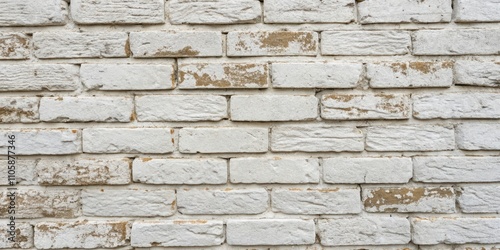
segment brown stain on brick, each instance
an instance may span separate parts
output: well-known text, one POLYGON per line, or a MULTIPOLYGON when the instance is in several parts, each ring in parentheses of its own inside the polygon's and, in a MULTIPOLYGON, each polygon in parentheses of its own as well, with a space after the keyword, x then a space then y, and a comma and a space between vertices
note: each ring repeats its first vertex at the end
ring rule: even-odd
POLYGON ((299 43, 303 51, 312 51, 316 50, 316 41, 315 41, 312 33, 301 32, 279 31, 273 32, 266 32, 261 38, 260 49, 270 49, 275 50, 282 51, 286 49, 290 46, 290 43, 299 43))
POLYGON ((77 165, 73 166, 67 163, 66 168, 55 169, 38 169, 38 171, 46 172, 50 170, 52 174, 50 179, 43 179, 41 176, 39 179, 39 184, 42 185, 97 185, 108 184, 108 182, 113 175, 112 171, 110 170, 109 166, 86 167, 77 165))
POLYGON ((142 162, 147 162, 152 160, 152 158, 142 158, 142 160, 141 158, 142 162))
POLYGON ((361 96, 359 95, 346 95, 333 94, 329 95, 325 95, 324 98, 326 100, 331 99, 337 101, 344 102, 348 102, 355 98, 361 96))
POLYGON ((173 200, 171 204, 171 209, 174 210, 175 210, 176 206, 176 200, 173 200))
POLYGON ((182 49, 175 51, 166 50, 166 48, 157 50, 153 55, 153 56, 160 57, 166 57, 185 56, 196 56, 200 54, 200 52, 195 50, 190 46, 187 46, 182 49))
POLYGON ((452 61, 445 61, 441 63, 441 67, 446 69, 448 68, 452 68, 454 66, 454 62, 452 61))
POLYGON ((14 120, 21 120, 23 117, 26 118, 34 119, 35 113, 32 111, 28 111, 11 107, 0 107, 0 122, 3 122, 11 119, 8 118, 13 116, 18 118, 14 120))
POLYGON ((127 56, 131 56, 132 54, 132 52, 130 46, 130 40, 128 37, 126 40, 125 46, 124 50, 125 48, 125 53, 127 56))
POLYGON ((136 120, 136 116, 135 112, 132 112, 130 117, 129 120, 131 121, 135 121, 136 120))
POLYGON ((180 81, 183 82, 187 73, 193 76, 195 80, 195 86, 200 87, 215 87, 219 88, 238 87, 244 87, 250 85, 267 86, 267 65, 249 64, 223 64, 222 67, 224 74, 222 79, 216 79, 215 76, 210 75, 207 73, 202 73, 203 67, 197 72, 180 72, 180 81), (263 70, 260 70, 259 66, 262 66, 263 70))
POLYGON ((0 48, 4 47, 4 51, 0 51, 0 56, 5 57, 9 57, 16 54, 16 50, 24 48, 24 49, 28 49, 29 45, 29 40, 19 35, 15 34, 14 34, 4 38, 0 38, 0 48))
MULTIPOLYGON (((119 236, 121 241, 123 242, 126 240, 127 236, 128 222, 117 222, 111 224, 111 229, 109 233, 116 233, 118 237, 119 236)), ((102 237, 101 235, 98 237, 102 237)))
POLYGON ((424 74, 427 74, 436 72, 437 69, 435 64, 431 62, 410 62, 409 65, 410 68, 414 70, 418 71, 424 74))
POLYGON ((181 220, 176 220, 172 222, 177 225, 188 224, 205 224, 209 221, 205 220, 187 220, 179 221, 181 220))
POLYGON ((396 62, 398 63, 393 63, 392 62, 391 67, 394 73, 402 73, 403 75, 407 75, 407 70, 408 68, 407 63, 403 62, 396 62))
POLYGON ((317 192, 326 193, 336 192, 340 190, 340 188, 324 188, 320 189, 308 188, 307 191, 313 191, 317 192))
MULTIPOLYGON (((443 198, 452 197, 454 194, 451 188, 423 188, 425 187, 407 188, 380 188, 370 191, 370 196, 364 200, 364 207, 375 207, 379 210, 380 206, 403 205, 406 205, 418 202, 419 201, 424 198, 432 197, 433 198, 443 198)), ((386 212, 394 212, 398 210, 397 208, 388 208, 383 211, 386 212)))

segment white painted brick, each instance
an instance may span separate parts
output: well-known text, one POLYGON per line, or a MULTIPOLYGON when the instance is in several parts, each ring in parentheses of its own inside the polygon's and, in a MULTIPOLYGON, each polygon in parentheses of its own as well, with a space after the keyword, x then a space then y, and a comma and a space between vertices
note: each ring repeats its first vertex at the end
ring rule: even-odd
POLYGON ((405 31, 387 30, 389 31, 323 31, 321 34, 321 54, 324 55, 401 55, 408 54, 411 43, 410 33, 405 31))
POLYGON ((287 126, 273 127, 271 134, 271 150, 274 152, 288 152, 292 151, 313 152, 328 152, 357 151, 363 151, 364 147, 364 136, 361 130, 359 130, 355 127, 350 127, 309 125, 307 126, 287 126))
POLYGON ((412 236, 412 241, 416 244, 429 245, 442 243, 449 244, 480 243, 500 243, 500 218, 440 218, 417 218, 411 219, 412 227, 413 231, 412 236))
POLYGON ((476 93, 465 92, 461 93, 443 93, 420 94, 412 96, 413 104, 413 116, 419 119, 432 119, 439 118, 443 119, 458 118, 500 118, 500 93, 476 93))
POLYGON ((134 64, 82 64, 80 72, 82 82, 88 89, 97 90, 155 90, 174 89, 176 84, 173 65, 171 64, 154 64, 156 65, 134 64))
POLYGON ((498 191, 500 187, 499 185, 485 186, 487 185, 482 186, 477 185, 473 186, 462 186, 459 192, 458 203, 460 208, 463 213, 500 213, 500 195, 498 191))
POLYGON ((7 147, 12 145, 8 143, 8 135, 15 135, 15 140, 14 144, 16 148, 14 152, 18 155, 53 155, 76 154, 82 152, 81 143, 81 133, 79 130, 59 129, 25 129, 21 130, 0 130, 0 137, 2 140, 0 142, 1 155, 7 155, 7 147))
POLYGON ((89 128, 83 130, 83 151, 87 153, 169 153, 174 151, 173 134, 173 130, 166 128, 89 128))
MULTIPOLYGON (((37 185, 37 176, 35 172, 35 168, 37 165, 37 160, 21 160, 17 159, 15 163, 15 185, 37 185)), ((5 177, 0 179, 0 185, 5 186, 10 185, 12 180, 9 176, 8 171, 9 171, 8 164, 8 160, 1 160, 0 163, 1 164, 6 167, 0 169, 0 175, 5 177)))
POLYGON ((488 62, 468 61, 462 60, 456 62, 454 67, 455 77, 455 84, 460 85, 485 86, 492 87, 500 87, 500 62, 488 62))
POLYGON ((276 158, 272 159, 260 158, 232 158, 230 161, 230 179, 232 183, 313 183, 319 183, 320 177, 319 163, 318 159, 306 158, 276 158))
POLYGON ((39 112, 38 107, 40 98, 36 97, 0 97, 0 122, 5 123, 31 123, 39 121, 39 112))
POLYGON ((36 174, 38 178, 38 183, 42 185, 49 185, 53 186, 62 185, 76 185, 80 186, 97 185, 118 185, 129 184, 131 173, 128 159, 116 160, 96 160, 92 159, 70 160, 47 159, 43 159, 36 164, 36 174))
POLYGON ((413 55, 499 55, 500 53, 500 29, 451 29, 446 30, 419 30, 414 33, 413 50, 413 55))
POLYGON ((338 0, 328 1, 314 0, 310 1, 294 0, 266 0, 264 3, 264 22, 269 23, 346 23, 353 22, 355 17, 354 12, 354 6, 355 4, 353 0, 338 0))
POLYGON ((54 64, 28 64, 6 65, 0 65, 0 91, 38 91, 42 90, 57 91, 68 91, 75 90, 80 87, 79 72, 79 67, 74 65, 54 64))
POLYGON ((422 23, 449 22, 451 21, 452 7, 451 0, 437 0, 417 1, 407 0, 403 1, 399 0, 366 0, 358 3, 358 9, 360 17, 360 21, 362 24, 375 23, 409 23, 407 22, 422 23))
POLYGON ((199 57, 222 56, 222 36, 221 32, 203 31, 194 32, 190 31, 182 31, 160 32, 153 31, 149 32, 130 32, 130 47, 134 57, 139 58, 172 57, 199 57))
POLYGON ((316 119, 318 115, 318 99, 312 95, 307 96, 289 95, 233 95, 231 98, 230 108, 231 120, 236 121, 303 121, 316 119))
POLYGON ((382 245, 405 244, 409 243, 411 239, 410 224, 406 218, 394 217, 387 217, 356 217, 333 219, 322 219, 318 220, 319 237, 322 245, 328 246, 351 245, 382 245))
POLYGON ((339 188, 311 189, 305 189, 291 188, 289 189, 273 189, 271 194, 272 198, 272 208, 274 212, 289 214, 356 214, 361 212, 360 191, 358 188, 339 188))
POLYGON ((340 120, 380 119, 409 119, 410 107, 410 95, 404 94, 324 94, 321 99, 321 115, 322 119, 340 120))
POLYGON ((470 124, 461 124, 456 127, 457 130, 456 135, 458 148, 465 150, 500 150, 500 124, 496 123, 492 124, 468 123, 470 124))
POLYGON ((157 159, 144 158, 140 159, 135 159, 133 163, 133 181, 148 184, 185 184, 189 185, 206 184, 225 184, 227 181, 227 161, 220 159, 157 159))
POLYGON ((40 101, 40 120, 46 122, 92 122, 128 122, 132 120, 133 105, 133 99, 130 97, 43 97, 40 101))
POLYGON ((313 244, 315 241, 315 225, 313 220, 287 219, 263 219, 255 220, 231 219, 227 221, 227 244, 232 245, 252 246, 255 245, 300 245, 313 244))
POLYGON ((454 17, 455 22, 496 22, 500 21, 500 2, 497 0, 454 0, 455 18, 454 17))
POLYGON ((34 55, 39 58, 91 58, 124 57, 128 57, 130 53, 127 43, 128 43, 128 34, 124 32, 99 32, 95 33, 65 32, 60 31, 58 32, 38 32, 33 34, 33 39, 35 50, 34 55))
POLYGON ((390 63, 386 62, 380 63, 367 63, 367 76, 370 81, 370 87, 375 88, 408 88, 431 87, 450 87, 453 82, 453 72, 452 67, 453 63, 449 61, 439 62, 421 62, 414 61, 410 62, 394 62, 390 63))
POLYGON ((164 0, 135 0, 131 1, 115 0, 100 1, 86 0, 72 0, 70 5, 72 17, 75 23, 82 24, 157 24, 165 22, 164 4, 164 0))
POLYGON ((144 96, 138 96, 135 98, 136 112, 138 121, 219 121, 228 117, 227 111, 228 107, 226 98, 224 96, 208 95, 148 95, 144 96))
POLYGON ((366 140, 366 149, 369 151, 429 151, 452 150, 455 148, 455 137, 453 127, 448 126, 430 125, 407 125, 403 126, 395 126, 373 127, 368 128, 366 140))
POLYGON ((269 198, 267 191, 263 188, 256 188, 254 189, 232 189, 220 190, 198 189, 181 189, 177 190, 177 204, 179 212, 183 214, 259 214, 265 212, 268 206, 269 198))
POLYGON ((239 128, 222 127, 218 128, 184 128, 179 131, 179 151, 182 153, 252 153, 266 152, 268 149, 268 129, 264 128, 239 128))
POLYGON ((100 190, 83 190, 81 195, 82 211, 84 216, 99 216, 103 217, 124 216, 139 216, 144 217, 167 216, 173 215, 177 209, 175 205, 176 199, 175 190, 111 190, 102 189, 100 190))
POLYGON ((92 221, 82 220, 84 221, 68 222, 40 222, 35 225, 35 237, 34 235, 35 247, 38 249, 51 249, 74 248, 114 248, 128 245, 130 231, 128 222, 124 221, 92 221))
POLYGON ((162 246, 167 247, 176 246, 180 247, 189 246, 214 246, 221 245, 224 241, 224 234, 223 221, 189 220, 178 220, 174 221, 137 221, 133 223, 131 235, 131 245, 134 247, 151 247, 162 246))
POLYGON ((2 32, 0 35, 0 59, 25 59, 29 58, 30 54, 31 46, 31 38, 25 34, 21 33, 6 33, 2 32))
POLYGON ((273 63, 271 68, 272 70, 272 82, 273 88, 355 88, 360 80, 362 69, 362 64, 358 63, 273 63))
POLYGON ((234 56, 295 56, 299 55, 306 56, 314 56, 317 54, 318 40, 318 35, 316 32, 300 31, 258 31, 254 32, 229 32, 227 35, 227 56, 234 56))
POLYGON ((1 0, 0 3, 1 8, 0 9, 0 26, 33 26, 56 25, 64 25, 66 21, 68 12, 68 4, 62 0, 32 0, 28 1, 8 0, 1 0))
POLYGON ((407 183, 412 176, 412 162, 411 158, 397 158, 393 157, 389 158, 341 158, 340 157, 323 159, 323 178, 326 183, 343 183, 347 184, 356 183, 407 183))
POLYGON ((413 180, 420 182, 451 182, 455 183, 462 182, 500 182, 500 157, 416 157, 413 159, 414 167, 414 173, 413 180))
POLYGON ((258 0, 235 0, 231 1, 217 0, 173 0, 169 2, 169 16, 171 24, 224 24, 247 23, 255 23, 261 20, 261 7, 258 0))
POLYGON ((13 249, 14 248, 32 248, 34 243, 33 242, 33 230, 32 226, 28 223, 22 223, 16 222, 15 228, 15 238, 14 243, 7 238, 13 236, 10 231, 10 226, 7 225, 11 222, 9 221, 5 220, 0 222, 3 226, 0 229, 0 248, 4 249, 5 248, 13 249))

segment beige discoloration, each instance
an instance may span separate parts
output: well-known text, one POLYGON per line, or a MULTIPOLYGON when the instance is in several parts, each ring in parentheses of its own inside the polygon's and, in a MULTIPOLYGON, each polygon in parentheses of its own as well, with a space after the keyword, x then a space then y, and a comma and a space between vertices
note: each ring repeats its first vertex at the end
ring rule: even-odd
POLYGON ((198 87, 203 88, 235 88, 258 87, 267 87, 268 70, 266 64, 222 64, 218 65, 214 64, 208 64, 187 65, 182 65, 179 74, 179 79, 181 87, 189 83, 191 87, 191 81, 194 88, 198 87))
POLYGON ((18 33, 8 34, 0 34, 0 58, 5 59, 23 59, 28 58, 29 54, 30 46, 30 41, 29 37, 28 37, 23 34, 18 33))
MULTIPOLYGON (((381 188, 370 191, 368 198, 364 199, 364 207, 373 207, 380 208, 381 206, 394 205, 406 205, 415 203, 425 198, 446 198, 455 196, 451 188, 426 188, 422 187, 412 188, 381 188)), ((386 208, 383 212, 396 212, 399 208, 386 208)))
POLYGON ((196 56, 200 54, 200 52, 196 50, 194 50, 191 46, 187 46, 182 49, 174 51, 173 50, 169 50, 166 48, 157 50, 153 55, 153 56, 158 57, 168 57, 185 56, 189 57, 190 56, 196 56))
POLYGON ((316 49, 316 42, 313 37, 312 33, 296 32, 280 31, 275 32, 268 32, 261 36, 260 39, 261 42, 260 47, 262 49, 266 48, 273 49, 284 49, 289 47, 291 43, 297 43, 301 44, 301 49, 307 51, 312 51, 316 49))
POLYGON ((183 221, 179 220, 176 220, 172 222, 177 225, 190 224, 205 224, 209 221, 205 220, 181 220, 183 221))
MULTIPOLYGON (((78 191, 50 191, 28 190, 18 191, 16 198, 16 218, 40 218, 44 217, 63 218, 71 218, 79 216, 80 212, 79 205, 80 196, 78 191)), ((8 216, 8 210, 9 198, 6 191, 0 194, 0 216, 8 216)))
POLYGON ((32 111, 28 111, 20 109, 9 107, 0 107, 0 122, 4 122, 7 120, 11 120, 13 116, 18 118, 15 120, 20 120, 23 118, 35 119, 35 113, 32 111))

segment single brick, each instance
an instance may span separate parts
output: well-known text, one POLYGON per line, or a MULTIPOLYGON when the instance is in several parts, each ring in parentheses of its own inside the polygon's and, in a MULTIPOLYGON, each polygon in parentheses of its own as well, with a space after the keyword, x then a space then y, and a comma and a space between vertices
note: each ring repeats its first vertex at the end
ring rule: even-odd
POLYGON ((179 89, 215 89, 232 88, 236 89, 241 88, 268 88, 268 69, 267 64, 231 63, 190 63, 188 64, 179 64, 179 89))
POLYGON ((428 125, 405 125, 402 126, 369 127, 367 132, 366 141, 366 149, 369 151, 429 151, 452 150, 455 148, 455 139, 453 127, 448 126, 428 125))
POLYGON ((318 38, 318 34, 315 32, 299 31, 259 31, 255 32, 229 32, 227 35, 227 56, 234 56, 296 56, 300 55, 305 56, 314 56, 317 54, 318 38))
POLYGON ((414 173, 413 180, 419 182, 451 182, 455 183, 464 182, 500 182, 500 157, 416 157, 413 159, 414 167, 414 173))
POLYGON ((147 0, 133 1, 111 0, 104 1, 82 0, 72 0, 71 5, 70 4, 72 17, 75 23, 82 24, 157 24, 165 22, 164 1, 160 0, 147 0))
POLYGON ((489 87, 500 87, 500 62, 488 62, 468 61, 462 60, 456 62, 454 67, 455 77, 455 84, 458 85, 486 86, 489 87))
POLYGON ((359 188, 339 188, 311 189, 305 189, 291 188, 289 189, 273 189, 271 195, 272 199, 272 208, 273 212, 289 214, 356 214, 361 212, 360 193, 359 188))
POLYGON ((146 95, 144 96, 136 96, 135 100, 137 119, 139 121, 219 121, 228 117, 228 106, 226 98, 223 96, 211 95, 146 95))
POLYGON ((134 108, 133 99, 130 97, 43 97, 40 101, 40 120, 46 122, 127 122, 131 122, 132 113, 134 108))
POLYGON ((367 76, 370 81, 370 87, 375 88, 409 88, 432 87, 450 87, 453 83, 453 71, 452 69, 453 63, 449 61, 437 62, 429 62, 411 61, 413 62, 371 63, 367 63, 367 76))
POLYGON ((499 55, 500 53, 500 29, 457 29, 449 30, 419 30, 414 33, 413 50, 413 55, 499 55))
POLYGON ((208 184, 225 184, 227 181, 227 161, 220 159, 164 159, 136 158, 133 163, 133 181, 148 184, 183 184, 187 185, 208 184))
POLYGON ((100 216, 104 217, 121 216, 138 216, 145 217, 166 216, 170 216, 174 214, 176 210, 176 199, 175 190, 110 190, 102 189, 100 190, 83 190, 81 195, 82 211, 84 216, 100 216))
POLYGON ((82 64, 80 72, 81 76, 81 80, 85 87, 92 90, 162 90, 175 88, 176 83, 175 78, 173 64, 167 64, 143 65, 137 64, 82 64))
POLYGON ((169 153, 174 151, 174 144, 173 129, 165 128, 89 128, 83 130, 83 151, 86 153, 169 153))
POLYGON ((33 237, 33 227, 29 223, 25 223, 15 222, 15 230, 10 230, 12 226, 8 225, 11 221, 2 221, 3 227, 0 228, 0 249, 10 248, 8 249, 17 248, 24 248, 22 249, 31 248, 34 246, 33 237), (14 242, 9 239, 10 237, 14 237, 14 242))
POLYGON ((274 152, 289 152, 293 151, 312 152, 338 152, 349 151, 358 152, 364 150, 364 137, 363 132, 355 127, 327 126, 326 125, 310 125, 306 126, 281 126, 272 128, 271 137, 271 150, 274 152))
POLYGON ((235 0, 231 1, 217 0, 173 0, 169 2, 169 16, 171 24, 225 24, 248 23, 255 23, 260 21, 261 17, 261 7, 258 0, 235 0))
POLYGON ((173 57, 199 57, 222 56, 223 52, 222 47, 222 35, 220 32, 204 31, 194 31, 162 32, 153 31, 149 32, 130 32, 130 47, 134 57, 139 58, 150 58, 173 57))
POLYGON ((226 231, 227 237, 227 243, 230 245, 250 246, 255 245, 298 245, 315 244, 315 224, 313 220, 289 219, 261 219, 255 220, 231 219, 227 221, 227 227, 226 231))
POLYGON ((405 244, 409 243, 411 239, 410 224, 406 218, 396 217, 377 216, 377 217, 369 216, 371 217, 357 217, 333 219, 322 219, 318 220, 319 237, 322 245, 327 246, 354 245, 384 245, 405 244))
POLYGON ((500 22, 500 6, 498 0, 454 0, 455 18, 455 22, 500 22))
POLYGON ((15 163, 15 178, 13 178, 12 173, 9 176, 8 160, 0 160, 0 165, 6 166, 4 168, 0 168, 0 176, 4 176, 4 178, 0 178, 0 186, 7 186, 13 183, 16 185, 35 185, 39 182, 37 180, 38 176, 35 172, 35 168, 39 162, 36 160, 21 160, 17 159, 15 163))
POLYGON ((63 185, 67 185, 71 186, 76 185, 80 186, 97 185, 120 185, 129 184, 131 173, 128 159, 116 160, 96 160, 92 159, 72 160, 62 160, 42 159, 36 166, 36 174, 38 177, 38 183, 41 185, 48 185, 52 186, 63 185))
POLYGON ((25 129, 21 130, 0 130, 0 138, 4 139, 0 143, 1 155, 7 155, 7 147, 12 145, 7 141, 9 140, 8 135, 15 135, 14 144, 16 148, 14 152, 18 155, 54 155, 77 154, 82 152, 81 143, 81 133, 79 130, 59 129, 25 129))
POLYGON ((189 246, 193 247, 206 246, 216 246, 221 245, 224 241, 224 230, 223 221, 191 220, 176 220, 174 221, 137 221, 133 223, 131 234, 131 245, 134 247, 154 247, 158 246, 169 247, 173 246, 178 247, 185 247, 189 246))
POLYGON ((430 245, 442 243, 449 244, 480 243, 500 243, 500 218, 458 218, 454 217, 440 218, 430 218, 415 218, 411 219, 412 227, 412 240, 414 244, 430 245))
POLYGON ((25 34, 21 33, 5 33, 1 32, 0 35, 0 59, 28 59, 30 55, 31 45, 31 38, 25 34))
POLYGON ((60 32, 38 32, 33 34, 33 40, 35 48, 35 56, 42 59, 59 58, 103 58, 112 57, 128 57, 130 53, 128 46, 128 34, 125 32, 102 32, 96 33, 64 32, 58 31, 60 32))
POLYGON ((413 116, 419 119, 432 119, 439 118, 443 119, 458 118, 500 118, 500 93, 476 93, 465 92, 461 93, 444 93, 420 94, 412 96, 413 104, 413 116))
POLYGON ((300 0, 266 0, 264 3, 264 22, 267 23, 342 23, 348 23, 354 21, 355 17, 354 12, 354 7, 355 3, 354 0, 334 0, 330 1, 314 0, 305 2, 300 0))
POLYGON ((460 187, 458 202, 460 208, 463 213, 500 213, 500 195, 498 191, 500 187, 499 185, 486 186, 488 185, 475 185, 473 186, 464 186, 460 187))
POLYGON ((231 120, 236 121, 298 121, 313 120, 317 118, 318 114, 318 99, 312 95, 307 96, 289 95, 231 95, 230 108, 231 120))
POLYGON ((8 0, 1 0, 0 4, 3 8, 0 8, 0 26, 37 26, 60 25, 64 25, 66 22, 68 11, 68 2, 61 0, 32 0, 28 1, 8 0))
POLYGON ((179 212, 183 214, 189 214, 193 215, 198 214, 217 214, 221 215, 228 214, 259 214, 265 212, 268 206, 269 198, 267 191, 263 188, 256 188, 254 189, 231 189, 221 190, 199 189, 181 189, 177 190, 177 204, 179 212))
POLYGON ((241 128, 222 127, 218 128, 184 128, 179 131, 179 151, 182 153, 257 153, 268 151, 268 129, 264 128, 241 128))
POLYGON ((306 158, 287 158, 283 159, 279 158, 270 159, 262 158, 231 158, 230 163, 230 179, 232 183, 287 183, 291 184, 308 183, 319 183, 320 177, 319 163, 318 159, 306 158))
POLYGON ((490 124, 480 124, 475 123, 471 124, 462 124, 457 126, 457 136, 456 134, 458 148, 465 150, 500 150, 500 124, 496 123, 490 124))
POLYGON ((115 248, 129 245, 129 238, 130 231, 128 222, 124 221, 92 221, 82 220, 84 221, 66 222, 40 222, 35 225, 35 233, 34 237, 35 247, 38 249, 51 249, 74 248, 115 248))
POLYGON ((404 31, 389 30, 387 31, 323 31, 321 34, 321 54, 324 55, 401 55, 408 54, 411 44, 410 32, 404 31))
POLYGON ((271 68, 272 82, 273 88, 355 88, 358 84, 361 78, 362 70, 362 63, 273 63, 271 68))
POLYGON ((323 159, 323 178, 326 183, 343 183, 347 184, 358 183, 407 183, 412 176, 412 162, 411 158, 398 158, 394 157, 388 158, 342 158, 336 157, 323 159))
POLYGON ((451 0, 438 0, 416 1, 384 0, 380 0, 376 1, 372 0, 358 2, 358 8, 361 24, 378 23, 407 23, 411 22, 416 23, 424 23, 451 22, 452 8, 451 0))
POLYGON ((40 98, 36 97, 0 97, 0 123, 33 123, 39 121, 39 109, 38 107, 40 98))
POLYGON ((0 91, 39 91, 43 90, 54 91, 70 91, 78 89, 80 86, 79 73, 79 67, 75 65, 53 64, 17 64, 15 65, 0 65, 0 91))

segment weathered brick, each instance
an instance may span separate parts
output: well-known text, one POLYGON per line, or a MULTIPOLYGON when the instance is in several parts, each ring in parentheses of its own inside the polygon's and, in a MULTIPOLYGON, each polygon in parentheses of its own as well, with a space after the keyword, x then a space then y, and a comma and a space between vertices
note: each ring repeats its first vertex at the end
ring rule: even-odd
POLYGON ((33 34, 33 39, 35 50, 35 56, 39 58, 85 58, 128 57, 130 53, 128 46, 128 34, 124 32, 100 32, 96 33, 78 32, 60 32, 38 32, 33 34))
POLYGON ((181 189, 177 190, 177 204, 179 212, 183 214, 259 214, 265 212, 268 206, 269 198, 267 191, 263 188, 256 188, 254 189, 231 189, 221 190, 199 189, 181 189))
POLYGON ((271 150, 274 152, 288 152, 292 151, 315 152, 328 152, 357 151, 363 151, 364 147, 364 137, 363 132, 354 127, 327 126, 325 125, 320 126, 316 125, 310 125, 306 126, 281 126, 272 128, 271 137, 271 150))
POLYGON ((387 30, 389 31, 323 31, 321 34, 321 54, 324 55, 401 55, 408 54, 411 43, 410 33, 405 31, 387 30))
POLYGON ((18 155, 55 155, 76 154, 82 152, 81 145, 81 133, 79 130, 59 129, 25 129, 21 130, 0 130, 0 137, 2 140, 0 143, 0 149, 2 149, 0 154, 5 155, 7 154, 7 147, 12 145, 8 143, 8 135, 15 135, 15 140, 14 144, 16 148, 14 152, 18 155))
POLYGON ((173 65, 169 64, 141 65, 142 64, 82 64, 80 72, 81 76, 81 80, 85 87, 92 90, 155 90, 174 89, 176 84, 173 65))
POLYGON ((227 221, 227 243, 230 245, 250 246, 255 245, 300 245, 313 244, 315 241, 315 224, 313 220, 287 219, 263 219, 255 220, 231 219, 227 221))
POLYGON ((419 119, 432 119, 439 118, 443 119, 458 118, 500 118, 500 94, 494 93, 476 93, 464 92, 462 93, 437 93, 413 95, 412 97, 413 103, 413 116, 419 119))
POLYGON ((89 128, 83 130, 83 151, 87 153, 169 153, 174 151, 174 146, 173 129, 163 128, 89 128))
POLYGON ((410 1, 390 0, 381 0, 377 1, 369 0, 367 1, 362 1, 358 3, 358 9, 360 17, 360 22, 363 24, 376 23, 409 23, 407 22, 422 23, 451 22, 452 8, 451 0, 410 1))
POLYGON ((31 46, 31 38, 25 34, 21 33, 5 33, 1 32, 0 35, 0 59, 25 59, 29 58, 30 54, 31 46))
POLYGON ((162 32, 153 31, 149 32, 130 32, 130 48, 135 58, 150 58, 173 57, 199 57, 222 56, 222 35, 220 32, 204 31, 180 31, 162 32))
POLYGON ((164 1, 160 0, 136 0, 132 1, 114 0, 101 1, 85 0, 72 0, 70 5, 72 18, 75 23, 82 24, 154 24, 163 23, 165 22, 164 1))
POLYGON ((34 246, 33 239, 33 227, 28 223, 22 223, 16 222, 15 228, 17 228, 12 232, 15 232, 15 237, 13 242, 8 238, 13 236, 8 225, 11 221, 2 221, 1 224, 3 225, 0 229, 0 248, 4 249, 5 247, 10 249, 15 248, 31 248, 34 246))
POLYGON ((413 180, 420 182, 451 182, 455 183, 460 182, 500 182, 500 157, 416 157, 413 159, 414 167, 414 173, 413 180))
POLYGON ((261 95, 231 95, 230 108, 231 120, 236 121, 298 121, 313 120, 317 118, 318 114, 318 99, 312 95, 307 96, 289 95, 269 95, 265 96, 261 95))
POLYGON ((272 206, 273 212, 276 212, 288 214, 356 214, 361 212, 360 191, 358 188, 339 188, 309 189, 305 190, 296 188, 292 188, 288 189, 273 189, 271 194, 272 198, 272 206))
POLYGON ((496 123, 490 124, 468 123, 470 124, 464 124, 458 125, 456 129, 457 131, 456 135, 458 148, 465 150, 500 150, 500 124, 496 123))
POLYGON ((351 245, 380 245, 403 244, 409 243, 411 239, 410 224, 406 218, 394 217, 387 217, 356 217, 333 219, 322 219, 318 220, 319 237, 322 245, 328 246, 351 245))
POLYGON ((341 158, 340 157, 323 159, 323 178, 326 183, 344 183, 348 184, 355 183, 407 183, 412 176, 412 162, 411 158, 397 158, 393 157, 389 158, 341 158))
POLYGON ((268 129, 264 128, 238 128, 223 127, 219 128, 184 128, 179 131, 179 151, 182 153, 240 153, 244 152, 249 153, 253 153, 266 152, 268 149, 268 129))
POLYGON ((75 90, 80 87, 79 72, 79 67, 74 65, 54 64, 18 64, 16 65, 0 65, 0 91, 38 91, 42 90, 57 91, 70 91, 75 90))
POLYGON ((496 22, 500 21, 500 6, 498 0, 454 0, 455 18, 454 17, 455 22, 496 22))
POLYGON ((457 29, 449 30, 419 30, 414 33, 413 50, 413 55, 499 55, 500 53, 500 29, 457 29))
POLYGON ((173 0, 169 2, 169 16, 171 24, 224 24, 247 23, 255 23, 261 20, 261 7, 258 0, 235 0, 231 1, 217 0, 173 0))
POLYGON ((84 221, 66 222, 40 222, 35 225, 35 233, 34 238, 36 249, 51 249, 74 248, 114 248, 129 245, 130 231, 128 222, 124 221, 92 221, 82 220, 84 221))
POLYGON ((475 185, 473 186, 464 186, 460 187, 458 200, 458 204, 460 208, 463 213, 500 213, 500 195, 497 190, 500 190, 500 186, 498 185, 486 186, 488 185, 475 185))
POLYGON ((366 149, 369 151, 429 151, 452 150, 455 148, 455 139, 453 127, 448 126, 428 125, 407 125, 403 126, 395 126, 373 127, 368 128, 366 139, 366 149))
POLYGON ((203 89, 240 88, 268 88, 268 69, 267 64, 231 63, 188 63, 188 64, 179 64, 179 89, 203 89))
POLYGON ((34 26, 57 25, 64 25, 66 21, 68 10, 67 12, 68 4, 64 0, 32 0, 28 1, 8 0, 1 0, 0 3, 1 8, 0 9, 0 26, 34 26))
POLYGON ((148 184, 185 184, 189 185, 206 184, 225 184, 227 181, 227 161, 220 159, 157 159, 144 158, 140 159, 135 159, 133 163, 133 181, 148 184))
POLYGON ((456 62, 454 67, 455 77, 455 84, 458 85, 486 86, 489 87, 500 87, 500 62, 489 62, 467 61, 462 60, 456 62))
POLYGON ((177 220, 175 221, 137 221, 133 223, 131 234, 131 245, 134 247, 154 247, 159 246, 168 247, 175 246, 179 247, 188 246, 193 246, 197 247, 202 246, 214 246, 221 245, 224 241, 224 232, 223 221, 191 220, 177 220))
POLYGON ((324 94, 321 99, 321 115, 322 119, 340 120, 378 119, 409 119, 410 107, 410 95, 402 94, 324 94))
POLYGON ((313 183, 319 183, 320 177, 319 162, 317 159, 307 158, 276 158, 272 159, 260 158, 231 158, 230 163, 230 179, 232 183, 313 183))
MULTIPOLYGON (((35 168, 37 164, 37 160, 21 160, 17 159, 15 163, 15 185, 37 185, 37 176, 35 172, 35 168)), ((5 186, 10 185, 12 180, 9 175, 8 160, 0 160, 0 164, 5 167, 0 168, 0 176, 4 176, 4 178, 0 178, 0 185, 5 186)))
POLYGON ((317 54, 318 40, 318 35, 316 32, 294 31, 259 31, 255 32, 229 32, 227 35, 227 56, 284 56, 286 55, 293 56, 301 55, 304 56, 314 56, 317 54))
POLYGON ((146 95, 144 96, 136 96, 135 100, 137 119, 139 121, 219 121, 228 117, 228 107, 226 98, 224 96, 208 95, 146 95))
POLYGON ((0 123, 31 123, 39 121, 39 112, 38 107, 40 98, 36 97, 0 97, 0 123))
POLYGON ((411 61, 413 62, 371 63, 367 63, 367 76, 370 81, 370 87, 375 88, 408 88, 431 87, 450 87, 453 82, 453 71, 452 69, 453 63, 449 61, 437 62, 429 62, 411 61))
POLYGON ((354 6, 355 4, 353 0, 338 0, 328 1, 314 0, 305 2, 300 0, 266 0, 264 3, 264 22, 267 23, 348 23, 354 21, 355 16, 354 13, 354 6))
POLYGON ((36 174, 38 177, 38 183, 42 185, 76 185, 80 186, 95 185, 118 185, 129 184, 131 173, 128 159, 118 160, 96 160, 92 159, 72 160, 62 160, 42 159, 36 166, 36 174))

